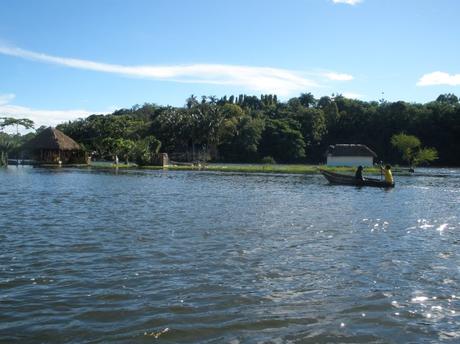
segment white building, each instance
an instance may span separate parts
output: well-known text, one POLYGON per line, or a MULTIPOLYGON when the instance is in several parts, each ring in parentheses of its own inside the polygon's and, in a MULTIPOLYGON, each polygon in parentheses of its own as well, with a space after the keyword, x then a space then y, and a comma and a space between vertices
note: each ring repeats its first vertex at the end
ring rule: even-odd
POLYGON ((330 166, 355 166, 355 167, 360 165, 364 167, 369 166, 373 166, 373 161, 377 156, 375 152, 374 152, 365 145, 359 144, 338 144, 329 146, 327 153, 327 165, 330 166))

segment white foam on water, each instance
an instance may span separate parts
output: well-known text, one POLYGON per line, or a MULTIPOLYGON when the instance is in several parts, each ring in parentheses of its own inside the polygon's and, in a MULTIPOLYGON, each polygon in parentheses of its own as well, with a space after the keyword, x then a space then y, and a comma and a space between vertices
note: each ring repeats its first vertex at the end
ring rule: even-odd
POLYGON ((441 232, 443 231, 447 228, 448 224, 449 223, 446 223, 442 224, 438 227, 435 229, 440 232, 441 232))
POLYGON ((433 228, 434 226, 435 225, 425 224, 421 224, 423 225, 419 226, 419 228, 424 229, 433 228))
POLYGON ((418 296, 413 298, 412 297, 411 302, 418 303, 427 301, 429 298, 425 296, 418 296))

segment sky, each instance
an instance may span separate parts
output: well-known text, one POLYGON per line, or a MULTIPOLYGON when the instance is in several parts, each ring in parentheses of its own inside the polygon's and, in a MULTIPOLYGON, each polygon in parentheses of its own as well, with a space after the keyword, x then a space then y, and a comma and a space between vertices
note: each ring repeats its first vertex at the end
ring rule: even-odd
POLYGON ((283 0, 129 0, 0 0, 0 117, 31 118, 37 125, 53 125, 94 114, 105 114, 120 108, 129 108, 136 104, 151 103, 162 105, 182 106, 190 95, 213 95, 218 97, 241 93, 255 95, 274 93, 283 101, 310 91, 316 98, 338 94, 367 101, 385 99, 389 101, 428 102, 436 99, 439 94, 450 93, 460 94, 460 25, 457 17, 460 9, 460 0, 283 0))

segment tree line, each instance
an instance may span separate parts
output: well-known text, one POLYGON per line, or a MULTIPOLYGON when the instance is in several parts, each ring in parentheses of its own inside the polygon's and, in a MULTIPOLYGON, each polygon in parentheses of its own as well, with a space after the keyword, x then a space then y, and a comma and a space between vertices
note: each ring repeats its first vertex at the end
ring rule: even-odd
POLYGON ((34 129, 34 124, 32 120, 25 118, 20 119, 8 117, 0 117, 0 166, 4 166, 8 165, 9 154, 14 153, 15 157, 19 159, 21 151, 21 146, 30 139, 34 137, 37 133, 31 133, 24 135, 19 135, 19 127, 22 127, 26 129, 34 129), (2 131, 8 127, 15 127, 16 133, 12 135, 8 134, 2 131))
POLYGON ((163 106, 147 103, 127 109, 120 109, 108 115, 95 115, 61 124, 57 127, 89 150, 100 156, 118 155, 124 158, 136 160, 139 164, 148 164, 152 154, 160 151, 168 153, 174 160, 209 160, 227 162, 250 162, 273 161, 280 163, 319 163, 325 161, 325 153, 329 145, 340 143, 358 143, 367 145, 378 154, 378 159, 392 163, 409 163, 433 161, 437 165, 460 166, 460 101, 454 94, 443 94, 433 101, 423 104, 418 103, 379 101, 364 101, 347 98, 341 95, 325 96, 317 99, 309 92, 285 101, 279 101, 276 95, 250 95, 226 96, 219 98, 213 96, 189 97, 181 107, 163 106), (409 148, 403 146, 409 142, 409 148))

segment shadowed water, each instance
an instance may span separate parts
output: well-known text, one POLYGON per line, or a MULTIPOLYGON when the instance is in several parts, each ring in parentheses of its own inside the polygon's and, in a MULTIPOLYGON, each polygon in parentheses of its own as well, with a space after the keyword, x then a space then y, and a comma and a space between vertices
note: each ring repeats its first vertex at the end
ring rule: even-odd
POLYGON ((335 343, 431 343, 460 341, 460 170, 420 170, 419 176, 397 177, 397 188, 389 190, 330 185, 319 175, 266 175, 195 172, 135 171, 118 172, 63 169, 54 170, 10 167, 0 170, 0 342, 176 343, 335 343))

